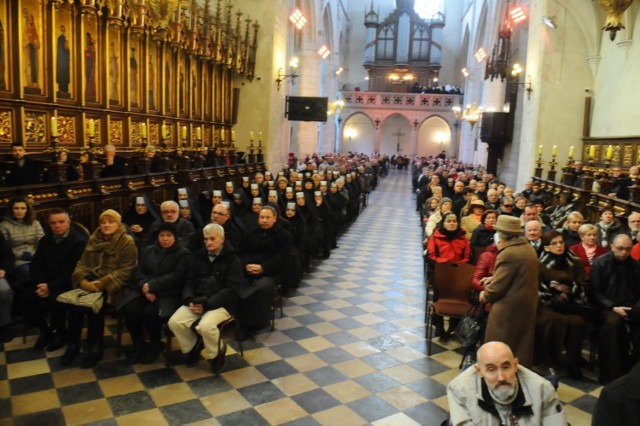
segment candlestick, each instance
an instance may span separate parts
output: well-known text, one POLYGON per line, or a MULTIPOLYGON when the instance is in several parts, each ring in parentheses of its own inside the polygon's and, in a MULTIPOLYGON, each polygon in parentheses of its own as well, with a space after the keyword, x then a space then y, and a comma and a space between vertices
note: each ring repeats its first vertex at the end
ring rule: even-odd
POLYGON ((223 142, 225 141, 225 130, 223 129, 221 129, 220 134, 220 141, 223 142))
POLYGON ((554 158, 557 154, 557 145, 553 145, 552 150, 552 156, 554 156, 554 158))
POLYGON ((262 132, 259 132, 258 137, 259 142, 263 141, 262 140, 262 132))
POLYGON ((181 132, 182 138, 183 140, 187 139, 187 128, 188 127, 184 126, 182 128, 182 134, 181 132))
POLYGON ((539 156, 542 155, 543 151, 543 145, 539 145, 538 150, 538 154, 539 156))
POLYGON ((593 159, 594 157, 595 159, 595 146, 593 145, 591 145, 589 149, 589 157, 593 159))
POLYGON ((196 134, 197 140, 202 140, 202 129, 200 125, 196 130, 196 134))
POLYGON ((88 125, 88 133, 89 137, 94 137, 95 135, 95 121, 92 119, 90 119, 88 125))
POLYGON ((52 137, 56 137, 58 136, 57 125, 56 117, 52 117, 51 120, 51 135, 52 137))
POLYGON ((569 152, 568 156, 571 157, 573 157, 574 153, 574 146, 570 146, 569 152))
POLYGON ((168 137, 168 131, 166 125, 163 124, 161 128, 161 133, 162 139, 167 139, 168 137))
POLYGON ((254 132, 252 131, 250 131, 250 142, 253 142, 254 140, 254 132))
POLYGON ((613 146, 611 145, 609 145, 606 152, 606 158, 607 160, 611 160, 613 157, 613 146))
POLYGON ((232 130, 231 133, 231 138, 232 142, 235 142, 235 130, 232 130))
POLYGON ((147 132, 146 125, 147 124, 143 123, 141 125, 141 138, 145 139, 146 137, 147 139, 147 132))

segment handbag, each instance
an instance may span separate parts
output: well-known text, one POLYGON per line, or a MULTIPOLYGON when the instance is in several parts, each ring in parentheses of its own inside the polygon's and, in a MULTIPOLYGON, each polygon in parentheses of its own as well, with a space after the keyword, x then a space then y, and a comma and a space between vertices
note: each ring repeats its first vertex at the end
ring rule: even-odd
POLYGON ((79 288, 78 288, 59 294, 56 299, 59 302, 87 308, 91 309, 94 313, 98 313, 101 309, 104 301, 102 292, 89 292, 79 288))
POLYGON ((476 345, 480 339, 484 321, 484 317, 482 305, 472 305, 467 311, 456 327, 455 333, 463 347, 471 347, 476 345))

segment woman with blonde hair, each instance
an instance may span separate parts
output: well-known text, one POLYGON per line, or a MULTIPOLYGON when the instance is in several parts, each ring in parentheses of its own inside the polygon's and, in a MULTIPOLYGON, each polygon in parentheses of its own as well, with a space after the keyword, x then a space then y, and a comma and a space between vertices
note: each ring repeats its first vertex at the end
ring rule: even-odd
POLYGON ((607 253, 608 249, 597 244, 598 238, 599 230, 594 224, 584 224, 579 227, 578 232, 581 238, 581 242, 570 247, 570 250, 578 256, 582 260, 586 274, 589 275, 591 264, 595 258, 607 253))

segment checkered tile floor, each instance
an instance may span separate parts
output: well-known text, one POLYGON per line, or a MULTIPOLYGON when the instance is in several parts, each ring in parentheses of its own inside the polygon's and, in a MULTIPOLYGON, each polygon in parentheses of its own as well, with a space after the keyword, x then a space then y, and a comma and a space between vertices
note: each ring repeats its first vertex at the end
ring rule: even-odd
MULTIPOLYGON (((105 338, 109 347, 102 362, 92 370, 59 367, 59 359, 64 350, 46 354, 31 349, 36 337, 31 335, 24 345, 20 337, 5 345, 0 355, 0 424, 31 425, 86 424, 113 425, 171 424, 244 425, 282 424, 301 425, 357 425, 361 424, 408 425, 438 425, 447 417, 446 384, 457 375, 461 354, 455 340, 443 346, 434 341, 434 355, 427 357, 424 336, 424 296, 420 235, 410 187, 410 172, 394 170, 371 195, 369 205, 339 242, 339 249, 308 274, 295 295, 285 301, 284 318, 276 320, 276 331, 261 333, 244 345, 244 358, 234 351, 236 343, 230 342, 230 354, 224 373, 213 377, 204 361, 194 368, 165 368, 160 358, 156 365, 130 367, 122 357, 116 358, 112 337, 105 338)), ((574 425, 588 425, 601 386, 591 380, 576 382, 566 380, 559 387, 560 399, 566 403, 570 422, 574 425)))

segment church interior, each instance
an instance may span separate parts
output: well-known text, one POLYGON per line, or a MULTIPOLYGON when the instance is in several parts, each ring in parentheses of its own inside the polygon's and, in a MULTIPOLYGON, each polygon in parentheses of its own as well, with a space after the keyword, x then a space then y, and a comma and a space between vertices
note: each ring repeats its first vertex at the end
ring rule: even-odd
MULTIPOLYGON (((640 210, 640 135, 637 103, 640 44, 633 44, 636 23, 640 24, 640 2, 565 0, 0 0, 0 209, 15 195, 28 197, 40 218, 53 208, 67 209, 74 221, 93 232, 103 209, 125 211, 136 197, 145 196, 158 206, 181 186, 198 195, 224 189, 225 183, 268 171, 275 175, 314 155, 406 157, 409 161, 442 153, 473 170, 484 170, 518 191, 533 180, 554 200, 566 192, 591 222, 607 204, 620 219, 640 210), (14 180, 12 149, 19 143, 39 171, 31 180, 14 180), (625 199, 610 193, 616 169, 630 177, 625 199), (109 150, 122 159, 122 174, 109 175, 109 150), (576 165, 586 173, 576 184, 576 165)), ((426 353, 422 244, 411 186, 411 173, 393 167, 371 195, 366 208, 340 239, 338 249, 308 272, 275 321, 275 327, 240 345, 230 336, 226 371, 214 376, 207 368, 165 367, 163 363, 131 366, 116 351, 117 319, 107 319, 105 358, 94 369, 61 368, 57 362, 64 351, 42 353, 31 350, 37 336, 28 331, 4 344, 0 357, 0 424, 28 425, 87 424, 354 424, 440 425, 447 417, 446 385, 456 376, 464 349, 455 341, 434 343, 431 355, 426 353)), ((557 392, 572 425, 589 425, 602 387, 590 371, 584 380, 562 379, 557 392)), ((123 345, 132 343, 125 331, 123 345)))

